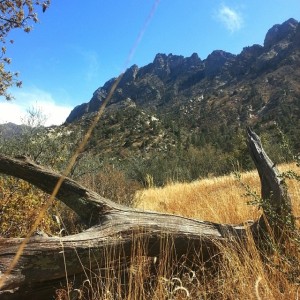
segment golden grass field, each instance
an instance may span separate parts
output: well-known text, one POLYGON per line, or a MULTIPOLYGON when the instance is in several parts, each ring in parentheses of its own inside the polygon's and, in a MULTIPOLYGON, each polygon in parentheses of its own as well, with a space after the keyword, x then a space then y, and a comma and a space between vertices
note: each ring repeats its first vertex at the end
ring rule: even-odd
MULTIPOLYGON (((139 191, 136 196, 137 200, 137 208, 182 215, 187 217, 221 223, 242 223, 248 220, 256 219, 260 214, 257 208, 247 204, 247 202, 252 199, 245 197, 245 190, 234 174, 225 176, 208 178, 188 183, 171 183, 162 188, 155 187, 139 191)), ((287 182, 293 203, 294 215, 300 215, 300 191, 299 182, 292 180, 288 180, 287 182)), ((241 181, 248 185, 260 195, 260 183, 257 171, 253 171, 241 173, 241 181)), ((298 167, 294 164, 285 164, 278 167, 280 172, 284 172, 290 170, 297 172, 298 167)))
MULTIPOLYGON (((208 267, 199 260, 192 263, 185 261, 175 261, 169 250, 172 241, 165 238, 165 245, 158 262, 155 274, 151 273, 149 259, 142 250, 146 248, 138 239, 134 241, 134 247, 126 273, 126 285, 124 285, 124 274, 112 267, 113 253, 107 252, 107 267, 98 274, 93 273, 93 284, 91 278, 87 278, 80 289, 80 299, 97 300, 153 300, 180 300, 184 299, 211 300, 298 300, 300 291, 300 244, 299 233, 295 232, 294 236, 283 245, 271 244, 272 249, 271 253, 263 253, 258 250, 250 234, 247 242, 242 245, 233 242, 218 245, 220 252, 220 259, 212 267, 208 267)), ((137 208, 148 210, 164 212, 221 223, 230 223, 237 224, 258 218, 261 212, 256 207, 246 204, 250 199, 244 196, 245 190, 240 182, 247 184, 260 195, 260 181, 256 171, 241 173, 241 182, 233 175, 203 179, 190 183, 171 183, 162 188, 152 187, 136 192, 137 208)), ((300 183, 295 180, 286 180, 293 205, 293 213, 297 218, 300 214, 300 183)), ((58 290, 56 300, 71 299, 73 290, 71 286, 68 290, 64 289, 58 290)), ((279 166, 280 173, 289 170, 300 171, 295 165, 287 164, 279 166)))
MULTIPOLYGON (((182 288, 179 293, 166 295, 165 293, 153 293, 153 299, 233 299, 246 300, 250 299, 265 300, 275 300, 280 299, 289 300, 293 299, 298 300, 300 291, 300 246, 297 240, 292 240, 284 246, 286 252, 282 253, 280 249, 274 248, 274 252, 267 256, 261 256, 250 236, 246 247, 227 245, 220 246, 223 257, 222 264, 218 266, 218 272, 212 276, 209 272, 201 273, 197 267, 193 271, 195 275, 193 284, 182 280, 179 284, 182 288)), ((204 179, 189 183, 172 183, 162 188, 150 188, 137 193, 138 208, 182 215, 193 218, 222 223, 242 223, 250 219, 256 219, 260 214, 257 208, 246 203, 251 199, 245 196, 245 190, 234 175, 204 179)), ((293 205, 293 212, 296 217, 300 215, 300 183, 295 180, 287 180, 289 191, 293 205)), ((241 173, 241 181, 248 185, 260 195, 260 183, 257 171, 241 173)), ((294 164, 286 164, 278 167, 281 173, 289 170, 300 171, 294 164)), ((176 278, 176 274, 165 279, 170 282, 176 278)), ((139 299, 134 297, 128 299, 139 299)))

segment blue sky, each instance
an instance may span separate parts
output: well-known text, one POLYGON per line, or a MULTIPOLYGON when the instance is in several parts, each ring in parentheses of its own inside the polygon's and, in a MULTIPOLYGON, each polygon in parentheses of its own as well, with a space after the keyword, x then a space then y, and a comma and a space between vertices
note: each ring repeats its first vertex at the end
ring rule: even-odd
POLYGON ((240 53, 243 47, 263 43, 266 32, 275 24, 279 24, 292 17, 300 21, 300 0, 250 0, 246 1, 230 0, 89 0, 82 1, 65 0, 52 0, 50 8, 44 13, 39 14, 39 24, 35 24, 31 33, 27 34, 20 30, 13 30, 8 38, 14 40, 14 44, 7 46, 7 56, 12 58, 11 70, 19 71, 23 86, 20 90, 14 87, 11 91, 16 99, 9 104, 0 98, 0 123, 11 121, 21 123, 20 116, 30 107, 40 108, 48 118, 47 125, 60 124, 65 120, 71 109, 80 104, 89 101, 94 91, 108 80, 118 75, 133 64, 143 66, 153 61, 156 54, 161 53, 189 56, 195 52, 204 60, 213 50, 223 50, 236 54, 240 53))

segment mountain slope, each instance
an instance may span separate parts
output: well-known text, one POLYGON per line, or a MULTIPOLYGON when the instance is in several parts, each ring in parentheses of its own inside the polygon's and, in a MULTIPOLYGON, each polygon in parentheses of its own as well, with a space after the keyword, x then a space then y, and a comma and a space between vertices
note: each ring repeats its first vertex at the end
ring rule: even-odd
MULTIPOLYGON (((192 151, 205 151, 215 157, 220 156, 227 162, 235 160, 245 160, 244 155, 246 147, 243 136, 243 128, 249 125, 264 133, 271 147, 280 142, 282 130, 289 141, 292 148, 299 152, 300 114, 300 24, 294 19, 290 19, 279 25, 274 25, 266 34, 264 44, 245 47, 240 54, 236 55, 220 50, 213 51, 204 61, 195 53, 188 57, 176 55, 157 54, 153 62, 143 67, 133 66, 126 70, 107 108, 104 116, 95 130, 87 150, 115 159, 125 160, 132 157, 146 159, 156 158, 158 152, 165 159, 172 157, 189 157, 192 151)), ((91 123, 91 119, 109 92, 115 80, 113 78, 97 89, 89 102, 75 107, 68 117, 64 126, 75 128, 85 128, 91 123)), ((283 149, 271 151, 279 158, 284 156, 283 149)), ((220 173, 224 172, 225 168, 220 168, 220 173)))

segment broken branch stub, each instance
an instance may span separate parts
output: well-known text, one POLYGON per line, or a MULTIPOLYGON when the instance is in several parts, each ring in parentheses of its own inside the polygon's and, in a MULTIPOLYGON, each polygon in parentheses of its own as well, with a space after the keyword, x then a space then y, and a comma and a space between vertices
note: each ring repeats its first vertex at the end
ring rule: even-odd
POLYGON ((247 128, 249 151, 257 169, 261 183, 261 194, 263 214, 255 225, 259 225, 261 232, 265 233, 271 229, 276 238, 284 236, 284 232, 294 228, 294 217, 292 211, 291 199, 286 185, 278 170, 274 164, 263 149, 261 141, 257 134, 249 128, 247 128))

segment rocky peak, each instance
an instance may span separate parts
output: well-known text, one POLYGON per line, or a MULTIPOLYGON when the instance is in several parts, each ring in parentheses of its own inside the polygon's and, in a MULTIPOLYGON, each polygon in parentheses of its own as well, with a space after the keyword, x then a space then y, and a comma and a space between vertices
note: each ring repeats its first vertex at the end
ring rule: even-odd
POLYGON ((167 57, 167 55, 162 53, 157 53, 153 61, 153 66, 156 67, 164 67, 166 64, 168 55, 167 57))
POLYGON ((210 76, 214 75, 221 70, 221 69, 225 64, 227 62, 230 60, 234 59, 236 57, 235 55, 228 52, 226 52, 222 50, 215 50, 209 55, 205 61, 205 71, 208 76, 210 76))
POLYGON ((135 64, 133 65, 125 71, 119 84, 119 87, 121 87, 125 84, 129 82, 131 82, 135 81, 137 75, 139 70, 139 67, 135 64))
POLYGON ((126 71, 123 76, 123 78, 125 78, 129 80, 135 80, 137 74, 139 69, 137 65, 135 64, 133 65, 129 68, 126 71))
POLYGON ((206 65, 211 63, 212 62, 217 62, 224 63, 226 61, 235 57, 235 55, 225 51, 221 50, 215 50, 210 54, 209 54, 206 60, 206 65))
POLYGON ((261 45, 255 44, 254 45, 246 47, 243 48, 242 52, 237 56, 242 57, 245 59, 248 59, 254 57, 258 57, 263 51, 263 47, 261 45))
POLYGON ((168 57, 166 54, 162 54, 160 53, 155 56, 152 66, 153 68, 153 73, 162 79, 166 77, 170 74, 170 70, 168 62, 168 57))
POLYGON ((186 59, 186 61, 187 61, 189 65, 194 66, 192 65, 197 65, 201 63, 201 60, 197 53, 193 53, 191 56, 186 59))
POLYGON ((180 55, 177 55, 169 54, 167 60, 168 65, 171 71, 172 71, 185 63, 185 59, 184 56, 180 55))
POLYGON ((171 75, 175 75, 181 72, 186 72, 184 71, 192 70, 200 66, 202 62, 197 53, 193 53, 190 57, 185 57, 181 55, 174 55, 171 53, 167 55, 159 53, 155 57, 153 63, 147 66, 146 65, 147 72, 150 65, 151 65, 151 73, 157 75, 160 79, 164 79, 171 75))
POLYGON ((297 27, 298 27, 298 23, 295 19, 291 18, 290 19, 281 24, 277 24, 275 25, 270 29, 268 31, 265 38, 264 43, 264 48, 269 49, 276 44, 283 40, 288 40, 292 38, 295 35, 297 27))

